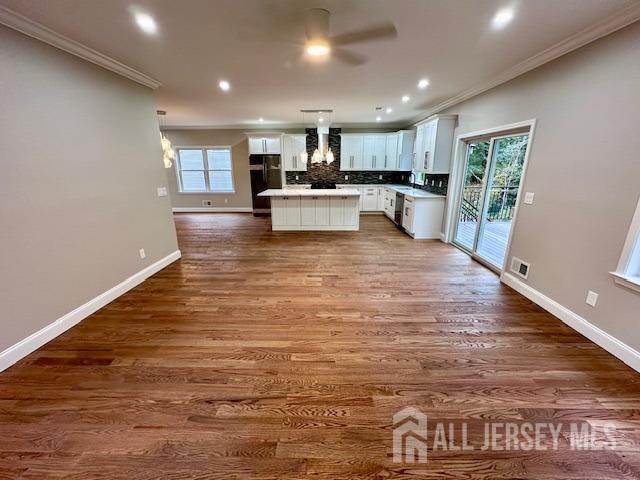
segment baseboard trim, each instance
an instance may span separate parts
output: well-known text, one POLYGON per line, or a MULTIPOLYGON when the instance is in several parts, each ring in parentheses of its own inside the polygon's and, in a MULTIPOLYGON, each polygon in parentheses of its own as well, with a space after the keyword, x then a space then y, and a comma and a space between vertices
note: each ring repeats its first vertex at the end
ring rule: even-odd
POLYGON ((110 289, 70 312, 0 353, 0 372, 6 369, 42 346, 77 324, 90 315, 141 283, 149 277, 161 270, 181 257, 181 252, 177 250, 152 264, 110 289))
POLYGON ((587 320, 531 287, 520 280, 513 275, 505 272, 501 277, 501 281, 561 320, 566 324, 584 336, 616 357, 635 370, 640 372, 640 353, 636 350, 594 325, 588 322, 587 320))
POLYGON ((172 209, 173 213, 203 213, 207 212, 212 213, 252 213, 253 210, 252 207, 175 207, 172 209))

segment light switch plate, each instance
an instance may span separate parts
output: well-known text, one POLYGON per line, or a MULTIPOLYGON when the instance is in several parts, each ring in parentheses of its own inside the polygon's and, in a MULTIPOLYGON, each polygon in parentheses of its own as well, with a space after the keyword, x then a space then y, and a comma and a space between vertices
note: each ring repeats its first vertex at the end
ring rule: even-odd
POLYGON ((140 258, 143 259, 146 257, 146 254, 144 249, 142 247, 139 251, 140 258))
POLYGON ((597 303, 599 295, 595 292, 591 291, 589 291, 586 299, 586 303, 591 306, 595 307, 597 303))
POLYGON ((158 187, 157 190, 157 196, 159 197, 163 197, 167 196, 167 188, 165 187, 158 187))
POLYGON ((535 193, 531 192, 527 192, 525 193, 524 202, 525 204, 532 205, 534 202, 535 193))

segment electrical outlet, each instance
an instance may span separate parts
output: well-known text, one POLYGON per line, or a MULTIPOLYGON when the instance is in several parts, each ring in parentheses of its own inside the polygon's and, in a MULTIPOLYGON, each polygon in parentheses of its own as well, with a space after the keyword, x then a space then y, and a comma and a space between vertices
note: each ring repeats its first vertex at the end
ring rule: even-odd
POLYGON ((381 175, 379 175, 378 179, 379 177, 379 180, 382 180, 383 176, 381 175))
POLYGON ((598 301, 599 296, 600 295, 595 292, 591 291, 588 291, 588 294, 586 299, 586 303, 592 307, 595 307, 598 301))
POLYGON ((345 180, 348 180, 349 178, 348 174, 347 176, 346 174, 344 177, 345 180))
POLYGON ((167 188, 165 187, 158 187, 157 190, 157 196, 159 197, 163 197, 167 196, 167 188))
POLYGON ((211 207, 212 205, 212 201, 210 200, 203 200, 202 202, 202 206, 205 207, 211 207))
POLYGON ((228 203, 228 199, 226 196, 224 199, 224 203, 227 204, 228 203))
POLYGON ((443 184, 442 180, 441 182, 440 180, 439 183, 438 187, 441 188, 442 188, 443 184))
POLYGON ((146 254, 144 249, 142 248, 140 249, 139 250, 139 254, 141 259, 142 259, 146 258, 146 254))
POLYGON ((297 174, 295 177, 295 180, 299 180, 299 176, 297 174))
POLYGON ((531 192, 527 192, 525 193, 524 202, 526 204, 531 205, 534 203, 534 199, 535 193, 531 192))
POLYGON ((435 180, 431 180, 431 186, 435 186, 435 180))

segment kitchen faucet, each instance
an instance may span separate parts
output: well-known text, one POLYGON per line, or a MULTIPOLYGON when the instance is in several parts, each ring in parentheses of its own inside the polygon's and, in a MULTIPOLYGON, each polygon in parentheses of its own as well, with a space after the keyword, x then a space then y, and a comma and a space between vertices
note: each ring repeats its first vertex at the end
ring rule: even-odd
POLYGON ((409 179, 413 189, 417 188, 415 187, 415 183, 416 177, 415 172, 412 171, 411 170, 409 179), (411 182, 411 178, 413 175, 413 182, 411 182))

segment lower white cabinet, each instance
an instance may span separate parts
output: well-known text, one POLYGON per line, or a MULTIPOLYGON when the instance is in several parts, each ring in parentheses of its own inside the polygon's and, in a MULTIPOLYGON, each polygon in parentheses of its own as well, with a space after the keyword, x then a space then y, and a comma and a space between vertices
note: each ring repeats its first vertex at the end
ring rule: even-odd
POLYGON ((396 192, 393 190, 388 188, 384 188, 382 198, 383 196, 383 207, 382 209, 389 218, 394 219, 395 215, 395 204, 396 192))
POLYGON ((301 198, 296 196, 289 197, 283 196, 285 197, 274 197, 271 199, 272 223, 275 226, 293 226, 301 224, 301 198))
POLYGON ((314 225, 321 226, 330 226, 330 197, 301 197, 301 226, 310 226, 314 225))
POLYGON ((378 205, 379 187, 364 187, 361 195, 362 201, 361 207, 362 211, 378 211, 378 205))
POLYGON ((271 196, 272 230, 359 230, 359 197, 351 195, 318 195, 288 196, 271 196))
POLYGON ((405 194, 402 221, 402 226, 409 235, 417 239, 439 239, 441 234, 445 202, 445 197, 415 197, 405 194))

